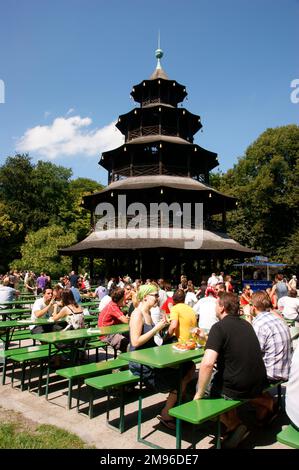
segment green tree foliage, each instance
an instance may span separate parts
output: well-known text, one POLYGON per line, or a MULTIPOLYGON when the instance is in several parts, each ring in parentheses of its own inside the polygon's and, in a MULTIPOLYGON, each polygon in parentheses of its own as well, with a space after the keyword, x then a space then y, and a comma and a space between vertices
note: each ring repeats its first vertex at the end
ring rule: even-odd
POLYGON ((298 263, 298 245, 299 175, 299 126, 289 125, 272 129, 267 129, 246 151, 245 156, 241 157, 233 168, 222 175, 216 175, 212 181, 216 183, 217 188, 223 192, 238 197, 238 209, 228 214, 228 230, 231 236, 246 245, 259 250, 273 259, 293 264, 298 263))
POLYGON ((68 197, 62 203, 59 214, 62 223, 65 228, 76 232, 78 240, 81 240, 87 236, 91 229, 91 219, 90 212, 81 205, 83 196, 99 190, 103 188, 103 186, 92 180, 85 178, 78 178, 74 180, 71 180, 69 184, 69 192, 68 197))
POLYGON ((67 234, 61 226, 51 225, 50 226, 42 228, 35 232, 31 232, 26 236, 25 241, 21 247, 21 252, 22 258, 11 263, 11 268, 24 269, 31 269, 37 273, 44 271, 51 274, 52 277, 57 278, 62 274, 70 271, 71 267, 71 258, 58 255, 58 249, 72 244, 76 242, 76 233, 68 231, 67 234))
POLYGON ((75 242, 83 239, 90 230, 90 213, 81 206, 82 196, 102 188, 97 182, 85 178, 71 179, 72 173, 71 169, 56 165, 50 162, 38 161, 35 165, 28 155, 17 155, 13 157, 8 157, 0 169, 0 245, 4 248, 0 252, 0 267, 1 271, 5 270, 11 261, 20 256, 20 248, 27 234, 36 232, 43 227, 58 225, 67 233, 75 234, 75 242))
POLYGON ((5 163, 0 169, 0 198, 6 205, 7 211, 12 221, 23 226, 24 233, 41 228, 50 222, 58 219, 61 202, 68 195, 69 181, 73 171, 63 167, 52 164, 54 163, 39 161, 35 166, 28 155, 17 155, 14 157, 8 157, 5 163))

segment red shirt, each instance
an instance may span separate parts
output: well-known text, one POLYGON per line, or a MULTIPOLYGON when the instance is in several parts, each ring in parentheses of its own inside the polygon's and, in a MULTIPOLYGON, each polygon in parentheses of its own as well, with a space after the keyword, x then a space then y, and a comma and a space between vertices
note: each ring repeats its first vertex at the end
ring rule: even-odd
POLYGON ((112 301, 110 301, 104 308, 100 313, 98 319, 98 325, 99 327, 106 326, 110 326, 123 323, 120 321, 120 317, 124 316, 123 312, 121 311, 116 303, 112 301))
POLYGON ((240 298, 240 305, 244 306, 249 304, 249 303, 251 300, 251 298, 249 298, 242 294, 240 298))
POLYGON ((170 314, 169 304, 173 305, 173 299, 172 297, 168 297, 167 299, 162 306, 161 309, 162 310, 166 312, 166 314, 170 314))

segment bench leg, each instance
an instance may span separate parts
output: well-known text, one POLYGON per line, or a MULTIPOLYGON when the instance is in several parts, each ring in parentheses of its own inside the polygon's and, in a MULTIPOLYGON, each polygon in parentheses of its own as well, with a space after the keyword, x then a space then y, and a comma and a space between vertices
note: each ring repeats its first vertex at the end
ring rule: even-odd
POLYGON ((80 378, 78 378, 78 382, 77 386, 78 384, 77 391, 77 404, 76 409, 77 407, 77 412, 79 412, 80 400, 80 396, 81 386, 83 382, 80 378))
POLYGON ((68 409, 71 409, 72 399, 72 378, 70 378, 68 382, 68 396, 67 405, 68 409))
POLYGON ((25 375, 26 364, 24 361, 22 365, 21 376, 21 391, 24 391, 24 387, 25 375))
POLYGON ((125 408, 124 397, 124 386, 121 386, 120 389, 120 416, 119 429, 120 433, 123 433, 124 431, 124 412, 125 408))
POLYGON ((94 389, 91 387, 89 387, 89 418, 92 419, 93 417, 93 409, 94 393, 94 389))
POLYGON ((12 371, 11 382, 11 386, 13 389, 14 379, 15 363, 13 360, 12 365, 12 371))
POLYGON ((6 377, 6 373, 7 359, 8 358, 4 357, 3 362, 2 378, 2 385, 5 385, 6 377))
POLYGON ((141 439, 141 434, 142 416, 142 392, 140 389, 140 394, 138 400, 138 422, 137 439, 139 443, 142 438, 141 439))
POLYGON ((29 370, 28 381, 28 385, 27 389, 30 393, 31 383, 32 367, 31 361, 29 364, 29 370))
POLYGON ((177 418, 176 419, 176 449, 181 449, 181 420, 177 418))
POLYGON ((42 392, 42 379, 43 375, 44 365, 43 361, 40 362, 40 367, 38 383, 38 396, 41 396, 42 392))

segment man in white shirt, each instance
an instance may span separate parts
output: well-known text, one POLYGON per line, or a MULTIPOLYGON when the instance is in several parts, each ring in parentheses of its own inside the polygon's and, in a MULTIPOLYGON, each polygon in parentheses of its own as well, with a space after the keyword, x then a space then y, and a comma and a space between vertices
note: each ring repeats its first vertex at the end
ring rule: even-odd
MULTIPOLYGON (((53 294, 53 290, 50 288, 45 288, 43 292, 43 297, 36 300, 33 305, 31 315, 31 320, 35 321, 39 319, 49 319, 51 315, 57 311, 57 306, 54 299, 53 294)), ((61 330, 62 328, 57 325, 51 324, 47 324, 43 325, 29 325, 32 334, 43 333, 61 330)))
POLYGON ((198 323, 199 327, 209 331, 214 323, 218 322, 218 318, 216 314, 216 294, 212 288, 208 287, 206 291, 207 296, 201 299, 194 305, 193 309, 197 314, 199 318, 198 323))
POLYGON ((208 280, 208 284, 207 282, 208 287, 215 287, 218 282, 219 282, 217 277, 215 273, 212 273, 211 277, 208 280))
POLYGON ((0 285, 0 308, 4 309, 8 307, 6 306, 1 304, 6 302, 10 302, 14 300, 14 298, 18 296, 19 295, 19 291, 9 286, 10 280, 9 282, 9 277, 5 277, 3 281, 3 285, 1 287, 0 285))
POLYGON ((284 296, 279 299, 278 302, 278 307, 279 309, 282 313, 284 317, 285 318, 290 320, 299 321, 299 298, 297 298, 297 292, 295 289, 291 289, 288 294, 288 296, 284 296))

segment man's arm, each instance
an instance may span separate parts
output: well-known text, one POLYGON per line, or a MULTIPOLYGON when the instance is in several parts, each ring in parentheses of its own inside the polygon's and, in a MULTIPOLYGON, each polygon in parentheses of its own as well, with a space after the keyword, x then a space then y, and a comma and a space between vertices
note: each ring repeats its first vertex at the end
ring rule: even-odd
POLYGON ((40 310, 37 310, 33 312, 36 317, 38 318, 44 316, 49 310, 52 306, 54 302, 54 299, 51 299, 50 303, 44 308, 40 310))
POLYGON ((178 326, 178 320, 171 320, 168 330, 167 335, 167 337, 171 337, 174 333, 176 329, 178 326))
POLYGON ((193 400, 200 399, 204 396, 206 388, 210 381, 212 376, 213 368, 216 362, 219 354, 215 351, 208 348, 205 352, 202 362, 201 361, 197 387, 197 391, 193 400))

